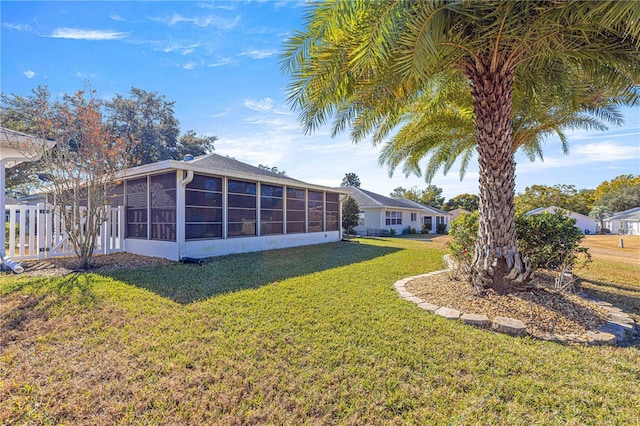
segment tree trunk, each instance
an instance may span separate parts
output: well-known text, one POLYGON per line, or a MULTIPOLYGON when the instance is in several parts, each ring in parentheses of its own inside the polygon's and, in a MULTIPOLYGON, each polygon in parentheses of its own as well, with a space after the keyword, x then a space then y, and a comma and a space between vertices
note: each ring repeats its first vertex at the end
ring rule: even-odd
POLYGON ((514 74, 508 67, 492 67, 491 57, 487 56, 468 63, 465 69, 465 73, 472 83, 472 93, 474 101, 476 140, 479 163, 479 179, 480 187, 478 236, 470 272, 472 283, 477 286, 493 288, 502 293, 527 286, 532 274, 520 258, 516 241, 514 196, 515 192, 515 164, 513 152, 512 129, 512 99, 514 74))

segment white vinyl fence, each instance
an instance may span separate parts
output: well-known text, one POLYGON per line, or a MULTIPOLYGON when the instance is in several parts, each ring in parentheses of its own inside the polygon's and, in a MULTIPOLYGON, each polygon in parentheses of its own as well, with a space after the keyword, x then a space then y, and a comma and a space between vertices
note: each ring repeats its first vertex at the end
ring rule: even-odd
MULTIPOLYGON (((69 241, 62 217, 51 206, 40 203, 36 205, 12 205, 6 206, 5 219, 7 224, 3 230, 4 236, 6 255, 14 260, 31 259, 43 259, 55 256, 66 256, 75 254, 69 241)), ((107 220, 102 225, 96 242, 95 253, 106 254, 124 250, 124 206, 114 207, 108 206, 107 211, 107 220)))

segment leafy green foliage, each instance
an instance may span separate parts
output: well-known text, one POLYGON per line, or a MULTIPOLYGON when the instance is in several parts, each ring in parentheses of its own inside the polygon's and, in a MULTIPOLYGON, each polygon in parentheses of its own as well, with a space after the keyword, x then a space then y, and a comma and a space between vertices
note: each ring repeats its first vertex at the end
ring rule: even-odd
POLYGON ((353 197, 349 196, 342 204, 342 227, 346 230, 348 234, 352 233, 354 227, 358 225, 359 217, 359 207, 357 201, 353 197))
POLYGON ((599 202, 613 212, 619 212, 631 209, 640 206, 640 185, 634 185, 620 188, 605 194, 600 197, 599 202))
POLYGON ((339 186, 344 187, 351 186, 359 188, 361 184, 359 177, 354 173, 346 173, 342 180, 341 185, 339 186))
POLYGON ((575 226, 576 220, 568 215, 565 211, 558 209, 554 213, 544 212, 537 214, 516 216, 516 229, 519 247, 533 267, 559 271, 565 268, 572 269, 578 259, 578 255, 588 255, 587 249, 579 246, 584 236, 579 228, 575 226))
POLYGON ((215 136, 210 136, 198 135, 194 130, 189 130, 179 138, 177 148, 176 159, 182 159, 186 155, 190 154, 195 157, 196 156, 205 155, 214 151, 214 143, 218 138, 215 136))
POLYGON ((433 185, 428 185, 424 190, 414 187, 407 189, 401 187, 397 187, 389 194, 393 198, 404 198, 424 204, 432 207, 439 208, 441 207, 445 199, 441 194, 442 194, 443 189, 433 185))
POLYGON ((279 175, 286 176, 286 171, 282 170, 279 170, 277 166, 273 166, 273 167, 267 165, 259 164, 258 167, 260 169, 268 171, 279 175))
MULTIPOLYGON (((589 259, 588 250, 579 246, 584 237, 580 229, 575 226, 576 220, 567 215, 564 211, 559 209, 553 213, 543 212, 542 214, 530 215, 520 214, 516 216, 516 232, 518 240, 519 249, 534 269, 541 268, 561 272, 565 269, 572 269, 581 255, 589 259)), ((452 238, 449 244, 449 250, 455 259, 465 265, 469 265, 473 257, 478 229, 478 212, 472 213, 463 213, 451 222, 449 232, 452 238)))
POLYGON ((585 215, 588 215, 594 201, 593 190, 577 190, 574 185, 559 184, 551 187, 543 185, 533 185, 526 188, 524 192, 515 196, 516 211, 523 213, 542 207, 549 207, 553 206, 585 215))
POLYGON ((452 198, 445 203, 442 208, 446 211, 450 211, 454 210, 458 208, 466 210, 472 212, 478 210, 479 197, 474 194, 466 194, 460 194, 452 198))

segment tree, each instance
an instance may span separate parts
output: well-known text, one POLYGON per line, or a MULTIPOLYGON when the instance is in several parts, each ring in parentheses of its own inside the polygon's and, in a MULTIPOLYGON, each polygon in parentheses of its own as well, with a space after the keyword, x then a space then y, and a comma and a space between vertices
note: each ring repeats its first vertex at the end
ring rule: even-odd
POLYGON ((599 221, 601 233, 604 228, 604 219, 612 215, 612 213, 608 206, 600 205, 595 207, 589 212, 589 216, 599 221))
POLYGON ((358 225, 359 219, 359 206, 356 200, 350 196, 342 203, 342 224, 343 228, 347 231, 347 234, 352 234, 353 228, 358 225))
POLYGON ((96 240, 101 226, 106 219, 106 208, 110 203, 110 190, 115 186, 116 174, 128 164, 127 151, 123 142, 110 134, 103 121, 103 103, 95 97, 95 92, 90 90, 81 90, 72 95, 64 95, 60 101, 52 101, 48 89, 39 87, 25 105, 35 106, 30 112, 31 133, 43 140, 53 140, 56 146, 50 150, 45 147, 40 147, 42 156, 38 168, 42 175, 47 177, 47 187, 44 189, 53 195, 53 209, 62 217, 68 238, 80 262, 80 268, 88 268, 92 261, 96 240))
POLYGON ((186 155, 190 154, 194 156, 204 155, 214 151, 214 143, 218 138, 215 136, 198 136, 196 132, 191 129, 180 137, 177 148, 176 159, 182 159, 186 155))
POLYGON ((479 197, 474 194, 468 194, 464 193, 466 194, 461 194, 454 197, 449 200, 442 206, 445 211, 450 211, 459 208, 472 212, 478 210, 478 205, 479 197))
POLYGON ((640 186, 640 175, 635 176, 632 174, 624 174, 618 176, 610 181, 605 181, 596 187, 595 191, 594 196, 597 202, 602 197, 609 193, 619 190, 624 187, 636 186, 640 186))
POLYGON ((268 171, 279 175, 286 176, 286 172, 285 171, 281 171, 277 168, 279 167, 271 167, 266 165, 260 164, 258 166, 259 170, 260 169, 268 171))
POLYGON ((438 208, 442 207, 445 197, 442 196, 442 189, 434 185, 428 185, 426 189, 422 193, 420 200, 421 203, 433 207, 438 208))
POLYGON ((613 192, 609 192, 599 198, 599 203, 608 207, 612 212, 620 212, 628 210, 632 208, 640 206, 640 185, 630 186, 622 187, 613 192))
MULTIPOLYGON (((36 116, 38 109, 38 103, 37 99, 44 97, 49 97, 49 92, 47 86, 37 86, 32 92, 33 96, 25 97, 13 94, 1 94, 0 121, 4 127, 29 134, 34 134, 37 130, 36 116)), ((24 162, 13 167, 6 169, 6 179, 5 183, 8 194, 18 197, 27 195, 33 192, 37 185, 38 179, 37 175, 40 162, 36 161, 33 162, 24 162)))
POLYGON ((577 110, 584 102, 576 94, 591 91, 594 99, 605 95, 612 105, 637 103, 636 83, 640 78, 640 68, 638 60, 640 4, 636 2, 593 2, 513 1, 509 2, 416 1, 412 2, 338 2, 313 4, 308 11, 305 31, 297 33, 289 39, 282 67, 293 76, 289 89, 289 100, 300 113, 300 120, 307 132, 315 131, 333 116, 332 133, 336 134, 351 126, 351 137, 356 143, 372 132, 377 141, 402 126, 401 132, 420 122, 421 113, 403 114, 421 98, 437 98, 439 91, 433 91, 434 81, 446 82, 456 78, 466 78, 470 84, 474 119, 475 147, 478 153, 480 193, 478 238, 470 278, 474 283, 508 291, 531 279, 533 273, 523 262, 517 248, 515 229, 515 193, 514 97, 524 97, 549 88, 552 81, 559 88, 554 106, 571 105, 577 110))
POLYGON ((442 189, 434 185, 429 185, 426 189, 422 190, 415 187, 408 189, 401 187, 397 187, 389 194, 393 198, 404 198, 436 208, 440 208, 445 198, 441 196, 442 192, 442 189))
POLYGON ((354 173, 346 173, 342 181, 340 186, 343 187, 351 186, 359 188, 361 184, 359 177, 354 173))
POLYGON ((132 86, 130 90, 130 99, 118 94, 106 105, 109 114, 108 121, 113 135, 127 142, 126 150, 130 153, 130 162, 128 166, 132 167, 169 159, 178 159, 178 150, 179 122, 174 115, 174 108, 175 102, 167 100, 165 96, 154 92, 149 92, 132 86))

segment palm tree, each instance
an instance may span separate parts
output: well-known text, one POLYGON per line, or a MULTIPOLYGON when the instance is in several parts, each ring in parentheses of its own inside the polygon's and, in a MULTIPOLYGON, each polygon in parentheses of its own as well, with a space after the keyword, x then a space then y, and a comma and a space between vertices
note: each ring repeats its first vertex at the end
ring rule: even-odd
POLYGON ((612 210, 607 206, 603 205, 594 206, 589 213, 589 217, 596 219, 600 222, 600 231, 604 230, 604 219, 612 215, 612 210))
MULTIPOLYGON (((532 272, 517 251, 514 212, 515 167, 514 156, 514 97, 538 93, 562 75, 578 75, 593 83, 593 93, 597 98, 601 86, 618 95, 615 102, 634 104, 637 85, 640 80, 640 2, 594 1, 402 1, 334 1, 311 5, 306 16, 306 28, 289 39, 283 59, 283 69, 291 75, 289 101, 300 113, 300 120, 306 132, 312 132, 331 121, 332 133, 336 134, 350 127, 352 140, 357 143, 372 133, 374 140, 395 131, 399 123, 405 125, 400 131, 408 131, 419 124, 421 97, 438 102, 440 91, 448 82, 463 78, 469 83, 467 89, 472 98, 475 145, 478 154, 480 181, 479 228, 470 278, 473 283, 507 291, 531 280, 532 272), (410 107, 416 110, 408 123, 401 122, 410 107)), ((450 146, 451 155, 464 155, 468 150, 463 138, 450 145, 446 134, 434 146, 450 146)), ((579 102, 568 89, 559 91, 556 106, 569 105, 576 111, 579 102)), ((558 83, 568 82, 568 78, 559 78, 558 83)), ((451 121, 460 119, 452 114, 451 121)))

